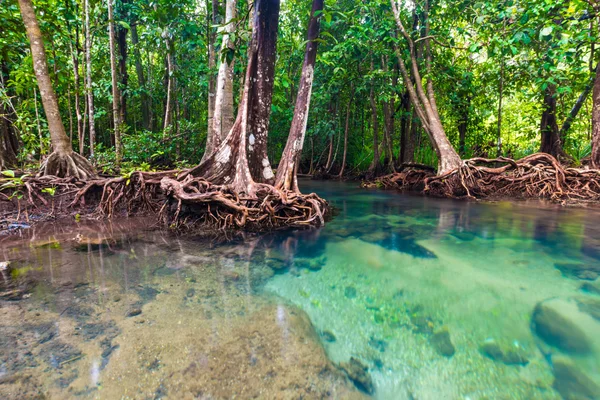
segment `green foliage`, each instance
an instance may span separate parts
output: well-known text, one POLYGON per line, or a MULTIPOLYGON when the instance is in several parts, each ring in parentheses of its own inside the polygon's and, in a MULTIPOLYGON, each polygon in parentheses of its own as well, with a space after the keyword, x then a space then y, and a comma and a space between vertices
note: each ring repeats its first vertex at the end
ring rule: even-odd
MULTIPOLYGON (((544 91, 555 87, 559 128, 591 76, 597 57, 591 57, 591 48, 598 38, 594 9, 584 0, 563 1, 531 0, 524 2, 492 0, 484 1, 442 0, 430 2, 429 20, 433 60, 431 76, 425 73, 423 40, 417 43, 424 80, 432 78, 442 123, 454 147, 459 148, 459 126, 466 121, 465 156, 496 156, 499 133, 504 155, 518 158, 540 149, 540 123, 544 91), (498 117, 503 121, 498 133, 498 117)), ((102 172, 127 174, 135 169, 148 170, 184 167, 198 163, 204 151, 208 120, 208 85, 218 66, 208 67, 208 45, 214 39, 218 60, 234 61, 235 105, 239 102, 240 87, 246 69, 248 36, 248 1, 237 1, 238 13, 233 49, 222 49, 219 30, 224 22, 222 15, 215 25, 211 20, 211 2, 153 0, 149 2, 116 1, 117 31, 125 33, 127 48, 126 71, 129 79, 120 83, 126 106, 123 141, 124 157, 120 172, 116 170, 112 134, 111 86, 105 2, 91 2, 92 74, 97 140, 94 161, 102 172), (165 63, 167 38, 172 45, 175 68, 174 124, 162 132, 166 94, 165 63), (144 109, 149 108, 151 125, 144 125, 144 109), (131 28, 136 28, 140 43, 133 45, 131 28)), ((337 170, 342 157, 346 110, 350 109, 347 163, 350 171, 366 170, 373 158, 373 127, 369 94, 374 89, 381 144, 384 126, 384 103, 393 106, 395 126, 391 134, 394 157, 398 157, 403 118, 419 123, 399 106, 407 85, 399 73, 394 45, 399 45, 400 55, 407 61, 408 49, 397 35, 388 0, 327 0, 321 16, 321 33, 305 145, 300 166, 305 173, 310 163, 324 165, 332 141, 337 170)), ((50 151, 49 132, 35 78, 27 40, 16 1, 8 0, 0 9, 2 78, 0 82, 0 112, 10 120, 21 145, 19 160, 22 167, 39 161, 50 151)), ((77 124, 74 107, 75 92, 80 96, 81 112, 85 112, 84 54, 78 54, 80 85, 75 87, 72 50, 83 45, 82 1, 34 0, 44 37, 52 83, 57 93, 64 124, 78 149, 77 124)), ((292 119, 306 44, 306 27, 312 2, 297 0, 282 1, 269 140, 269 157, 276 166, 287 139, 292 119)), ((564 139, 565 150, 578 161, 590 154, 591 101, 589 97, 564 139)), ((423 1, 403 2, 402 18, 415 41, 423 34, 423 1)), ((436 166, 437 158, 422 128, 416 129, 414 161, 436 166)), ((89 155, 87 124, 83 154, 89 155)))

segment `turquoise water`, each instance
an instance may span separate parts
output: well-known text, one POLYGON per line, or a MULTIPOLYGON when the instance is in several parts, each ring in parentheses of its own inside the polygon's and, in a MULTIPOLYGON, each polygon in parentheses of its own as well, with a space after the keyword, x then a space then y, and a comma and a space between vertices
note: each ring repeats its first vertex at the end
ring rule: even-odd
POLYGON ((0 398, 23 398, 41 395, 51 398, 331 398, 430 399, 599 399, 600 395, 600 211, 588 209, 567 209, 536 203, 479 204, 360 189, 353 184, 333 182, 302 182, 303 191, 315 191, 335 205, 339 213, 323 229, 245 237, 233 241, 203 242, 143 228, 147 223, 134 220, 109 224, 49 225, 2 241, 2 258, 8 262, 0 282, 0 398))

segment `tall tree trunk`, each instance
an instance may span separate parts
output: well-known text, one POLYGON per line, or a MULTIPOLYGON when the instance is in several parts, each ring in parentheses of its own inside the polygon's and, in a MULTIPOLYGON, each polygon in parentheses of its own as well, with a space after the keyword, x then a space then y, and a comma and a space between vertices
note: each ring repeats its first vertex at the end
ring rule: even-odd
POLYGON ((173 91, 174 85, 173 54, 173 46, 171 40, 167 38, 165 44, 166 42, 166 64, 167 68, 166 72, 167 86, 167 92, 165 108, 165 113, 163 121, 163 138, 165 138, 167 134, 167 131, 170 126, 172 122, 172 118, 173 98, 174 94, 173 91))
MULTIPOLYGON (((434 149, 438 157, 438 174, 442 174, 461 166, 462 162, 459 156, 446 136, 445 131, 441 122, 435 101, 435 96, 432 82, 428 78, 427 89, 427 93, 423 87, 413 40, 405 29, 400 17, 400 13, 396 0, 390 0, 396 24, 405 40, 410 52, 410 69, 416 86, 407 85, 410 98, 417 115, 421 121, 423 127, 427 133, 434 149)), ((396 45, 396 51, 400 69, 405 82, 410 82, 411 78, 399 48, 396 45)), ((427 63, 429 70, 432 64, 429 59, 427 63)), ((427 58, 431 58, 430 51, 427 58)), ((427 45, 430 39, 426 39, 427 45)), ((428 77, 431 77, 431 73, 428 73, 428 77)), ((425 6, 428 7, 427 1, 425 6)))
MULTIPOLYGON (((213 129, 214 129, 214 117, 216 90, 216 77, 213 72, 216 65, 216 53, 215 49, 216 31, 214 27, 218 24, 219 20, 218 16, 219 0, 211 0, 211 17, 207 17, 208 45, 208 57, 209 79, 208 108, 208 123, 206 147, 201 163, 219 146, 215 143, 213 143, 215 136, 213 129)), ((207 11, 208 9, 209 1, 207 0, 206 3, 207 11)))
MULTIPOLYGON (((17 158, 19 143, 17 133, 13 124, 15 120, 15 115, 13 110, 9 108, 10 103, 8 105, 3 102, 0 102, 0 170, 13 168, 17 166, 17 158)), ((9 78, 8 55, 6 50, 4 50, 2 56, 0 75, 0 79, 3 87, 8 91, 9 89, 6 83, 9 78)), ((6 93, 10 96, 12 94, 6 93)))
POLYGON ((329 143, 328 157, 325 166, 325 171, 329 171, 331 167, 333 159, 333 149, 334 135, 333 132, 330 136, 329 143))
POLYGON ((593 168, 600 169, 600 67, 597 67, 595 80, 593 88, 592 101, 592 142, 591 163, 593 168))
MULTIPOLYGON (((66 18, 69 37, 69 48, 71 55, 73 66, 73 68, 75 111, 77 123, 77 133, 79 148, 79 154, 84 155, 84 142, 85 144, 84 135, 83 116, 81 111, 80 90, 79 58, 81 52, 80 45, 79 30, 76 24, 74 39, 73 39, 68 17, 66 18), (73 42, 75 42, 75 46, 73 46, 73 42)), ((70 0, 65 0, 65 8, 68 14, 70 6, 70 0)), ((77 15, 77 2, 75 2, 75 8, 76 10, 75 15, 77 15)))
POLYGON ((556 116, 557 101, 556 100, 556 87, 553 85, 548 85, 544 93, 543 104, 543 109, 540 126, 541 136, 541 141, 540 152, 548 153, 555 157, 563 159, 567 157, 563 150, 559 135, 559 133, 556 116))
POLYGON ((407 163, 413 161, 414 146, 411 134, 411 121, 414 115, 411 111, 411 101, 407 90, 403 96, 401 102, 401 109, 402 111, 400 123, 401 134, 400 139, 399 164, 407 163))
MULTIPOLYGON (((117 43, 119 58, 119 74, 122 91, 120 90, 121 99, 120 100, 120 111, 122 124, 127 121, 127 91, 128 83, 127 60, 128 54, 127 37, 128 29, 118 24, 116 34, 117 43)), ((125 4, 127 4, 129 0, 121 0, 121 4, 123 9, 121 12, 126 14, 130 13, 125 8, 125 4)))
MULTIPOLYGON (((378 140, 379 128, 379 124, 377 112, 377 104, 375 100, 374 89, 374 78, 371 81, 371 86, 369 98, 371 109, 372 126, 373 134, 373 160, 371 164, 368 169, 368 173, 372 176, 376 176, 379 172, 380 160, 379 145, 378 140)), ((374 70, 374 62, 371 56, 371 72, 375 71, 374 70)))
POLYGON ((593 76, 592 76, 570 111, 569 114, 563 123, 559 132, 559 136, 563 144, 567 138, 567 134, 571 126, 590 93, 593 89, 595 87, 596 77, 598 74, 598 68, 600 68, 600 63, 595 68, 593 76))
POLYGON ((501 64, 501 68, 500 72, 498 94, 499 92, 497 115, 497 143, 496 145, 497 149, 496 154, 499 158, 502 154, 502 140, 501 136, 502 124, 502 109, 503 105, 504 85, 504 76, 505 62, 502 56, 501 64))
POLYGON ((460 117, 457 128, 459 133, 459 153, 461 156, 465 156, 466 150, 466 135, 468 126, 470 105, 471 99, 470 95, 465 99, 467 103, 461 105, 460 113, 460 117))
POLYGON ((60 116, 57 98, 51 83, 42 36, 31 0, 19 0, 22 18, 26 29, 28 38, 30 42, 34 73, 35 73, 50 133, 53 151, 46 161, 43 168, 43 174, 47 175, 68 176, 74 176, 80 178, 88 178, 96 175, 87 160, 73 151, 60 116))
POLYGON ((230 35, 235 31, 236 5, 236 0, 226 0, 226 14, 225 18, 226 24, 223 30, 223 36, 221 49, 219 69, 217 78, 216 89, 216 93, 214 105, 213 124, 212 134, 216 136, 213 139, 213 146, 218 146, 222 140, 226 137, 233 124, 233 57, 231 57, 233 50, 233 43, 230 35))
POLYGON ((84 0, 85 16, 85 48, 86 70, 86 80, 85 80, 87 100, 88 119, 89 125, 89 137, 90 157, 93 158, 94 156, 96 137, 94 111, 95 113, 94 104, 94 99, 92 81, 91 50, 92 42, 90 28, 90 17, 89 19, 90 9, 89 0, 84 0))
POLYGON ((119 77, 119 73, 117 69, 115 41, 115 35, 113 1, 115 0, 107 0, 108 10, 108 25, 110 60, 112 91, 112 104, 114 137, 116 160, 116 165, 119 166, 122 158, 121 127, 122 123, 121 106, 121 97, 120 90, 118 86, 119 77))
POLYGON ((252 37, 248 54, 248 64, 244 84, 244 88, 236 120, 228 135, 218 148, 207 157, 196 167, 192 169, 189 173, 196 176, 202 176, 216 184, 225 184, 231 187, 236 192, 254 196, 255 192, 255 182, 250 172, 247 149, 250 125, 251 104, 257 101, 256 97, 259 93, 252 88, 262 80, 267 78, 267 71, 259 69, 268 67, 263 63, 259 63, 261 56, 261 46, 264 46, 265 38, 274 35, 270 31, 273 27, 272 20, 279 15, 279 0, 255 0, 252 37))
POLYGON ((319 35, 320 25, 320 14, 323 9, 324 0, 313 0, 310 18, 308 25, 307 42, 298 93, 291 126, 286 145, 277 171, 276 186, 281 189, 299 191, 297 180, 297 167, 299 163, 305 137, 309 113, 312 89, 318 44, 317 39, 319 35))
POLYGON ((249 166, 253 179, 257 182, 273 184, 274 178, 267 152, 267 142, 271 109, 275 68, 277 39, 280 5, 280 0, 255 1, 255 7, 260 4, 263 11, 269 18, 262 19, 260 26, 254 26, 253 30, 257 35, 259 39, 257 47, 257 69, 261 75, 251 86, 252 93, 249 104, 250 110, 248 132, 248 158, 249 166))
POLYGON ((139 87, 141 94, 141 101, 142 123, 143 128, 147 130, 151 130, 150 117, 151 113, 149 100, 147 92, 146 84, 139 46, 139 41, 137 29, 137 21, 134 21, 131 26, 131 38, 137 78, 139 87))
POLYGON ((351 86, 350 97, 347 105, 345 121, 344 134, 344 141, 342 161, 341 167, 338 176, 342 180, 345 169, 347 156, 348 136, 349 130, 350 114, 351 106, 353 101, 354 93, 354 89, 352 84, 351 86))

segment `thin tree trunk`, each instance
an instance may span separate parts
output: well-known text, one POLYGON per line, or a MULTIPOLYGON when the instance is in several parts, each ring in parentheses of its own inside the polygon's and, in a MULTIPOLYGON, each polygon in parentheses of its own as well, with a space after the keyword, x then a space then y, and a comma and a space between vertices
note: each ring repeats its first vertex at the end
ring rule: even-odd
POLYGON ((600 168, 600 67, 597 67, 595 80, 593 88, 592 101, 592 136, 591 143, 592 147, 591 156, 591 163, 592 167, 597 169, 600 168))
POLYGON ((167 48, 166 61, 167 69, 166 73, 167 79, 167 94, 165 108, 165 113, 163 121, 163 138, 165 138, 167 134, 167 131, 170 126, 172 122, 172 117, 173 79, 173 65, 172 44, 170 40, 166 38, 166 50, 167 48))
POLYGON ((79 35, 76 31, 76 49, 74 52, 71 44, 70 46, 72 55, 73 65, 74 79, 75 91, 74 89, 75 102, 75 108, 77 124, 77 131, 79 146, 79 154, 84 155, 84 133, 83 116, 81 112, 80 89, 79 61, 79 35))
MULTIPOLYGON (((17 157, 19 146, 18 136, 14 124, 16 117, 15 112, 8 107, 4 102, 0 102, 0 170, 17 167, 17 157)), ((7 82, 9 78, 8 55, 6 49, 2 54, 2 63, 0 73, 1 87, 7 91, 7 95, 11 95, 8 91, 7 82)), ((12 103, 8 103, 12 108, 12 103)))
POLYGON ((540 152, 548 153, 558 158, 568 158, 564 152, 562 146, 560 139, 556 116, 557 101, 556 100, 556 88, 553 84, 548 86, 544 93, 543 106, 544 106, 540 124, 541 140, 540 152))
POLYGON ((298 93, 291 126, 286 145, 277 171, 276 186, 281 189, 299 191, 297 179, 297 167, 299 163, 305 137, 309 113, 312 89, 318 44, 317 39, 319 35, 320 25, 320 13, 323 9, 324 0, 313 0, 311 13, 307 32, 307 42, 298 93))
POLYGON ((353 85, 351 85, 350 96, 347 106, 346 113, 345 122, 344 135, 344 139, 343 154, 341 167, 338 176, 342 180, 345 169, 347 156, 348 136, 349 130, 350 114, 351 106, 353 101, 354 93, 353 85))
POLYGON ((328 156, 327 161, 325 167, 325 171, 329 171, 331 167, 331 165, 333 158, 333 146, 334 134, 330 135, 329 146, 328 156))
POLYGON ((400 124, 401 130, 400 144, 399 161, 399 165, 413 161, 413 156, 414 146, 411 133, 411 121, 413 118, 414 114, 411 110, 411 101, 407 90, 402 98, 401 107, 402 112, 400 124))
POLYGON ((497 114, 497 154, 496 154, 499 158, 502 154, 502 140, 501 136, 502 124, 502 109, 503 105, 504 83, 504 75, 505 63, 503 57, 501 61, 501 66, 499 80, 499 94, 497 114))
POLYGON ((460 115, 460 119, 458 123, 458 127, 457 127, 459 134, 459 154, 464 157, 466 153, 466 135, 468 127, 469 115, 471 99, 470 94, 466 99, 466 104, 461 105, 460 115))
POLYGON ((43 171, 46 175, 51 174, 59 176, 74 176, 80 178, 88 178, 95 175, 91 166, 84 158, 73 152, 71 145, 60 116, 57 98, 51 83, 42 36, 31 0, 18 0, 22 17, 30 43, 34 70, 48 124, 53 150, 53 154, 46 160, 43 171))
MULTIPOLYGON (((428 78, 428 92, 423 88, 421 75, 419 69, 413 40, 404 27, 400 18, 400 13, 396 0, 390 0, 396 24, 399 30, 404 38, 410 52, 410 66, 413 79, 414 77, 415 87, 408 85, 407 86, 411 101, 420 120, 427 134, 438 157, 438 174, 442 174, 459 167, 462 163, 461 159, 452 146, 446 135, 438 113, 433 90, 433 85, 428 78)), ((401 72, 405 82, 410 82, 411 78, 399 48, 395 48, 401 72)), ((427 75, 431 77, 431 72, 427 75)), ((428 44, 429 39, 425 40, 428 44)), ((429 60, 427 65, 430 66, 429 60)))
POLYGON ((570 111, 568 116, 563 123, 560 129, 559 134, 560 139, 564 143, 567 137, 567 134, 578 114, 590 93, 592 92, 596 80, 596 76, 598 73, 598 68, 600 68, 600 64, 599 63, 594 71, 594 75, 592 76, 570 111))
POLYGON ((90 9, 89 0, 84 0, 85 16, 85 48, 86 70, 86 86, 87 104, 89 127, 89 139, 90 157, 94 158, 96 135, 95 131, 94 104, 94 99, 92 81, 91 52, 91 42, 90 21, 89 17, 90 9))
POLYGON ((213 146, 218 146, 222 140, 227 136, 232 125, 233 111, 233 60, 228 53, 233 51, 233 43, 230 36, 234 31, 235 27, 234 20, 236 17, 236 0, 226 0, 226 24, 223 30, 223 36, 221 49, 219 69, 217 79, 215 100, 214 104, 213 125, 212 134, 216 136, 213 139, 213 146))
MULTIPOLYGON (((127 37, 128 29, 121 25, 117 25, 116 30, 116 36, 119 59, 119 74, 121 87, 120 94, 120 106, 121 122, 124 123, 127 121, 127 95, 128 79, 127 62, 128 54, 127 37)), ((121 0, 121 13, 127 17, 129 13, 127 6, 128 0, 121 0)))
POLYGON ((40 95, 48 123, 52 144, 54 151, 59 152, 67 153, 71 152, 70 143, 60 116, 58 101, 56 95, 52 86, 48 69, 42 35, 36 17, 31 0, 19 0, 19 4, 22 16, 30 43, 34 70, 40 92, 40 95))
POLYGON ((119 166, 122 158, 121 129, 122 119, 121 110, 121 96, 118 84, 119 80, 116 59, 115 36, 113 5, 113 0, 107 0, 108 10, 108 25, 110 60, 112 91, 112 102, 114 138, 116 159, 116 165, 119 166))
MULTIPOLYGON (((372 176, 376 176, 379 172, 380 158, 378 138, 379 124, 377 112, 377 105, 375 101, 374 88, 375 84, 372 78, 369 99, 371 107, 371 111, 373 134, 373 160, 371 164, 368 169, 369 174, 372 176)), ((371 72, 375 71, 374 70, 374 63, 371 55, 371 72)))
MULTIPOLYGON (((219 0, 212 0, 211 15, 213 17, 207 17, 208 45, 208 57, 209 79, 208 108, 208 121, 207 138, 205 152, 201 163, 219 146, 212 141, 215 139, 214 128, 214 117, 216 90, 216 77, 213 72, 216 65, 216 53, 215 49, 216 33, 214 26, 218 24, 218 14, 219 0)), ((206 3, 207 11, 209 8, 209 1, 207 0, 206 3)))
POLYGON ((139 46, 139 41, 137 29, 137 20, 131 26, 131 38, 137 78, 139 87, 141 94, 142 125, 144 129, 151 130, 150 117, 150 106, 148 96, 147 94, 146 81, 142 64, 139 46))
POLYGON ((256 182, 273 184, 275 177, 272 170, 267 152, 267 143, 271 110, 275 68, 277 37, 280 7, 280 0, 256 0, 255 7, 260 4, 263 11, 269 18, 262 19, 260 26, 253 26, 253 30, 258 36, 259 40, 257 46, 257 70, 260 76, 251 86, 252 92, 249 105, 250 109, 248 132, 248 161, 252 177, 256 182))

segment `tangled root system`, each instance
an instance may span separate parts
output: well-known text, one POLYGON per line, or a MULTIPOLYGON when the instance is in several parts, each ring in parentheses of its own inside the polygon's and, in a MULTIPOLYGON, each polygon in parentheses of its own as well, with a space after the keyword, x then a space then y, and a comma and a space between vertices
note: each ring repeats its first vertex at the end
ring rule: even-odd
POLYGON ((557 159, 546 153, 537 153, 518 160, 501 157, 493 159, 477 158, 465 160, 462 166, 441 175, 423 169, 411 168, 380 178, 373 182, 366 183, 365 186, 373 186, 412 190, 416 189, 428 194, 442 197, 484 199, 505 198, 530 199, 534 198, 545 199, 564 204, 595 202, 600 200, 600 170, 570 168, 562 166, 557 159))
MULTIPOLYGON (((179 230, 208 228, 213 229, 263 231, 287 227, 322 226, 329 211, 328 203, 315 194, 306 195, 291 191, 283 191, 266 184, 256 184, 252 196, 241 195, 226 185, 215 185, 205 179, 193 177, 180 171, 134 172, 126 176, 82 180, 72 176, 65 178, 47 175, 23 178, 23 190, 28 208, 47 212, 51 204, 53 213, 56 203, 63 213, 76 212, 83 216, 92 216, 98 218, 108 218, 119 215, 155 215, 162 224, 179 230)), ((5 201, 12 197, 3 192, 5 201)))
POLYGON ((52 152, 44 162, 40 170, 39 176, 73 177, 82 180, 91 179, 97 177, 93 167, 87 159, 77 153, 73 152, 66 153, 60 152, 52 152))

